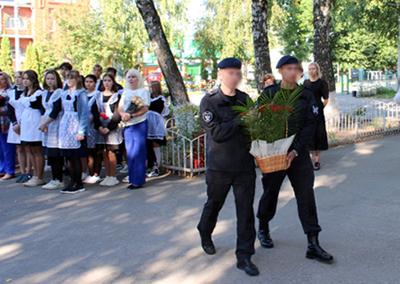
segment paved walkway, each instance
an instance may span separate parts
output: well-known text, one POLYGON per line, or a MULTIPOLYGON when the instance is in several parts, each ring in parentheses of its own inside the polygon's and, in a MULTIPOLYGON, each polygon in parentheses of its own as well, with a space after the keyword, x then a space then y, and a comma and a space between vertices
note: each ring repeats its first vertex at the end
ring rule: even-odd
MULTIPOLYGON (((320 221, 323 230, 321 237, 323 246, 336 256, 337 262, 330 267, 304 258, 306 242, 297 217, 296 206, 292 191, 286 182, 280 197, 279 210, 271 225, 276 247, 270 250, 261 249, 257 242, 255 260, 261 271, 260 277, 251 278, 235 268, 234 248, 235 242, 235 212, 231 193, 222 211, 214 236, 218 252, 215 256, 206 256, 200 248, 197 233, 195 229, 205 197, 204 177, 189 180, 172 177, 154 182, 142 190, 130 192, 122 186, 111 189, 92 187, 82 194, 69 196, 37 189, 22 188, 10 183, 0 183, 0 283, 41 284, 76 283, 80 284, 95 283, 256 283, 352 283, 400 283, 400 181, 399 177, 400 161, 400 136, 393 136, 380 140, 334 148, 323 155, 323 169, 317 174, 316 189, 320 221)), ((262 191, 258 180, 257 199, 262 191)))

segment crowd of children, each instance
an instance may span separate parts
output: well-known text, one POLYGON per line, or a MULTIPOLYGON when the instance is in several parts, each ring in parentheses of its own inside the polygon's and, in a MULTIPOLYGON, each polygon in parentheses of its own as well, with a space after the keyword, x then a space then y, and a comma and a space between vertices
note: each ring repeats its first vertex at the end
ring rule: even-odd
POLYGON ((36 72, 32 70, 19 71, 15 73, 13 83, 11 75, 0 71, 0 181, 13 179, 27 187, 40 187, 50 190, 59 190, 63 193, 77 193, 85 190, 84 184, 98 184, 108 187, 115 186, 121 182, 117 177, 117 170, 128 175, 123 181, 129 183, 128 189, 138 189, 144 185, 147 177, 158 176, 161 159, 160 147, 166 144, 166 133, 164 119, 170 112, 165 98, 162 93, 161 84, 157 81, 149 82, 148 89, 140 72, 134 69, 128 70, 125 74, 125 87, 116 82, 117 69, 109 67, 103 72, 102 66, 96 63, 90 75, 82 76, 69 62, 64 62, 58 68, 46 70, 41 84, 36 72), (51 168, 51 181, 45 182, 44 171, 46 164, 51 168), (65 183, 65 175, 70 176, 65 183), (19 168, 18 177, 15 168, 19 168))

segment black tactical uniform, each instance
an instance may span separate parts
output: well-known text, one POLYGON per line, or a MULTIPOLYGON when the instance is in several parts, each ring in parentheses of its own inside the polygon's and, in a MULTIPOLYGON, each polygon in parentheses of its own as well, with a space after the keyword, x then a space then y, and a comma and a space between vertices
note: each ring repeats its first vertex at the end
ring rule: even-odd
POLYGON ((232 106, 244 104, 250 97, 245 93, 236 89, 236 95, 232 97, 224 95, 220 89, 216 89, 204 97, 201 103, 200 108, 202 126, 207 131, 207 170, 206 174, 207 192, 208 199, 204 206, 200 221, 197 227, 202 237, 206 238, 210 237, 215 227, 218 215, 223 205, 230 188, 233 187, 235 198, 237 217, 237 242, 236 255, 239 260, 248 258, 254 254, 254 246, 255 236, 253 204, 255 191, 255 177, 256 179, 254 159, 249 153, 251 145, 251 139, 246 133, 245 129, 239 123, 238 113, 232 110, 232 106))
MULTIPOLYGON (((295 106, 295 110, 289 119, 288 126, 288 132, 289 136, 296 134, 294 141, 288 151, 295 150, 298 155, 292 162, 290 168, 285 171, 281 171, 267 174, 263 174, 262 180, 264 191, 259 203, 257 216, 260 223, 260 230, 268 231, 268 223, 275 215, 280 188, 287 175, 294 190, 297 202, 299 215, 303 229, 306 234, 311 233, 318 233, 321 229, 318 223, 317 213, 313 188, 314 184, 314 172, 312 163, 310 158, 308 146, 315 130, 316 121, 319 111, 312 92, 308 89, 304 88, 295 106)), ((280 88, 280 85, 274 85, 266 88, 260 96, 274 96, 280 88)))

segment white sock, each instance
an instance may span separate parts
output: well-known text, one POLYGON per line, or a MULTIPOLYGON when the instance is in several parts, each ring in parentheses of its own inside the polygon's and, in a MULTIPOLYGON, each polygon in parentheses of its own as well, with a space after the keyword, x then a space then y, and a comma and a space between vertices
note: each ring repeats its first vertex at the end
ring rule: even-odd
POLYGON ((155 154, 156 160, 156 166, 158 167, 161 163, 161 148, 159 147, 154 147, 153 149, 155 154))

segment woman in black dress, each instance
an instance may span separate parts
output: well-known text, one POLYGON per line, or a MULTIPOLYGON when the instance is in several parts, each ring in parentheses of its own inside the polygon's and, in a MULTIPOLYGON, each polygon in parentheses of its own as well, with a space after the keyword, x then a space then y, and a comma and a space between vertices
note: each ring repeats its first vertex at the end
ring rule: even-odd
POLYGON ((317 119, 317 123, 315 132, 311 143, 310 148, 315 170, 320 170, 320 151, 327 150, 328 148, 328 141, 326 127, 325 122, 325 118, 323 108, 328 104, 329 100, 329 90, 327 82, 322 79, 321 78, 320 66, 316 62, 309 64, 308 69, 309 75, 309 79, 304 81, 304 86, 310 89, 314 93, 319 109, 319 113, 317 119))

